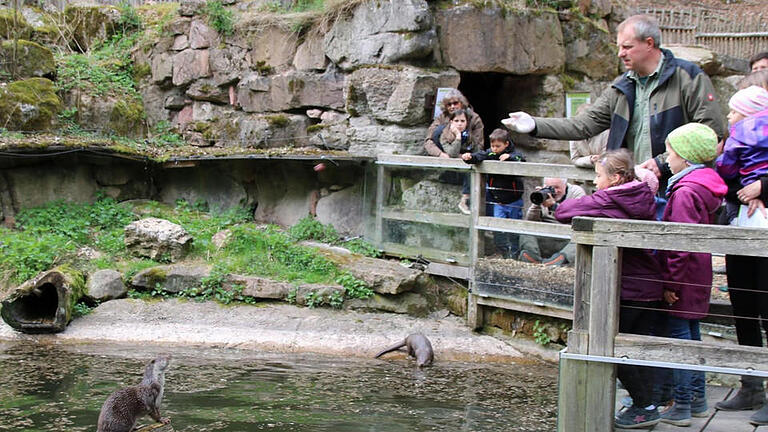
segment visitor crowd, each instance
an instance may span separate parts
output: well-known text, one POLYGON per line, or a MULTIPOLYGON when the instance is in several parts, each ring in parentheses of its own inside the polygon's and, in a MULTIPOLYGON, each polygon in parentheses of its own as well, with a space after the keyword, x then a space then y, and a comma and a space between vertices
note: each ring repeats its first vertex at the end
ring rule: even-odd
MULTIPOLYGON (((571 140, 571 159, 575 166, 594 168, 596 192, 588 196, 581 187, 561 178, 545 178, 542 186, 536 188, 525 219, 554 223, 569 223, 575 216, 586 216, 768 228, 768 51, 757 54, 750 61, 751 73, 742 79, 728 104, 730 111, 727 116, 722 113, 709 77, 697 66, 660 47, 661 33, 655 18, 637 14, 620 23, 617 29, 618 55, 627 71, 612 82, 594 103, 582 106, 572 118, 536 118, 524 112, 511 113, 501 123, 511 132, 543 138, 571 140)), ((708 314, 712 280, 711 256, 707 253, 626 249, 622 255, 619 332, 701 340, 699 321, 708 314)), ((618 377, 629 393, 614 421, 618 428, 648 428, 661 421, 680 426, 690 425, 692 417, 708 415, 704 373, 678 369, 671 373, 644 367, 619 365, 618 377)), ((484 150, 483 122, 459 90, 451 90, 441 101, 442 112, 430 127, 423 147, 430 156, 459 157, 467 163, 480 163, 485 160, 524 161, 506 130, 497 128, 490 136, 490 149, 484 150)), ((768 332, 768 258, 726 255, 726 273, 739 344, 764 347, 763 331, 768 332)), ((553 267, 574 262, 575 247, 567 240, 507 234, 496 241, 497 251, 504 257, 553 267)), ((486 200, 492 204, 494 217, 522 219, 523 183, 518 177, 488 176, 486 200)), ((744 375, 737 395, 714 406, 720 410, 758 410, 749 418, 753 425, 768 425, 768 408, 762 379, 744 375)), ((458 206, 463 213, 470 213, 467 179, 458 206)))

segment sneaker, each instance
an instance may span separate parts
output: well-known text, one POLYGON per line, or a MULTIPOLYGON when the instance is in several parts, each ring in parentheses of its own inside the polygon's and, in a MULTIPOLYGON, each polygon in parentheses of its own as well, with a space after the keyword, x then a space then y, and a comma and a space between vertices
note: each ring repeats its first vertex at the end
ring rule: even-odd
POLYGON ((550 258, 542 261, 542 264, 549 266, 553 266, 557 267, 565 265, 567 262, 565 256, 561 253, 557 253, 550 258))
POLYGON ((691 404, 679 404, 675 403, 672 407, 660 415, 662 422, 678 426, 691 426, 691 404))
POLYGON ((467 215, 471 214, 471 211, 466 200, 462 199, 458 204, 458 207, 461 213, 467 215))
POLYGON ((707 401, 705 397, 697 397, 695 395, 691 403, 691 413, 692 417, 696 417, 701 418, 709 416, 708 409, 707 401))
POLYGON ((614 425, 618 428, 629 429, 648 428, 659 423, 661 419, 657 409, 647 410, 643 408, 632 406, 615 418, 614 425))
POLYGON ((753 425, 759 426, 762 425, 768 425, 768 405, 764 405, 763 407, 756 412, 750 416, 749 422, 753 425))
POLYGON ((524 250, 520 252, 519 259, 521 261, 534 264, 540 264, 541 260, 534 256, 531 252, 524 250))
POLYGON ((633 406, 633 401, 631 397, 632 396, 624 396, 624 397, 620 399, 620 404, 624 407, 628 408, 633 406))

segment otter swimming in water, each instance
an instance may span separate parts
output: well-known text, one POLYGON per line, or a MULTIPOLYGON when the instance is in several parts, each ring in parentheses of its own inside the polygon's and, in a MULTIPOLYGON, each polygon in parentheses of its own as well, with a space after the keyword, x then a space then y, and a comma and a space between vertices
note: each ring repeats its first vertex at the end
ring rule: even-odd
POLYGON ((391 346, 378 353, 374 358, 377 358, 389 352, 397 350, 406 346, 408 355, 415 357, 416 361, 418 367, 429 366, 433 361, 434 356, 432 346, 429 340, 423 335, 419 333, 414 333, 409 335, 401 342, 391 346))
POLYGON ((137 419, 148 413, 155 421, 165 424, 169 423, 170 419, 161 417, 159 410, 163 395, 164 383, 164 373, 170 362, 170 355, 161 355, 149 362, 145 368, 144 376, 140 384, 123 388, 116 391, 109 396, 103 405, 98 419, 97 432, 130 432, 134 429, 137 419))

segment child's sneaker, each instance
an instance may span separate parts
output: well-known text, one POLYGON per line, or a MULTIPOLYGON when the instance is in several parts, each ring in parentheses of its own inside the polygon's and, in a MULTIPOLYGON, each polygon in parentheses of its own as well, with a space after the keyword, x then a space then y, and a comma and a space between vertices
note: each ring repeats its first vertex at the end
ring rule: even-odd
POLYGON ((639 407, 632 406, 628 408, 615 418, 614 425, 618 428, 629 429, 648 428, 657 424, 660 420, 660 416, 656 408, 649 410, 639 407))
POLYGON ((676 403, 669 409, 661 414, 661 422, 672 424, 678 426, 691 426, 691 404, 680 404, 676 403))
POLYGON ((705 397, 702 398, 694 396, 693 400, 691 403, 691 413, 692 417, 696 417, 701 418, 709 416, 708 409, 707 401, 705 397))

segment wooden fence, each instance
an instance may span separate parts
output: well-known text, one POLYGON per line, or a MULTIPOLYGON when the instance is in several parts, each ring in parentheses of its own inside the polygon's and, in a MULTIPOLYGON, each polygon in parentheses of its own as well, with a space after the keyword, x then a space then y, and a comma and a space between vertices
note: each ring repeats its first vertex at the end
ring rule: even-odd
POLYGON ((768 8, 765 16, 761 14, 735 15, 727 16, 704 8, 682 9, 641 8, 640 12, 654 16, 658 20, 662 33, 662 44, 677 44, 700 45, 705 46, 717 53, 744 59, 748 59, 757 52, 768 50, 768 8))
POLYGON ((571 305, 559 305, 499 294, 487 290, 475 275, 484 246, 482 233, 487 231, 525 234, 568 239, 571 235, 570 227, 566 225, 510 219, 496 218, 484 215, 485 201, 485 175, 492 174, 531 177, 559 177, 573 180, 590 181, 594 179, 594 171, 587 169, 577 168, 572 165, 489 161, 476 165, 469 165, 458 159, 448 159, 420 156, 381 155, 377 160, 375 219, 372 238, 379 248, 390 254, 412 257, 421 256, 430 261, 428 272, 436 274, 470 280, 468 319, 470 327, 477 328, 482 325, 482 307, 490 306, 568 319, 572 318, 571 305), (470 175, 470 192, 471 214, 437 212, 429 209, 416 210, 386 205, 392 182, 391 171, 409 169, 423 170, 456 171, 470 175), (467 229, 468 242, 466 250, 454 250, 450 251, 421 246, 410 246, 390 241, 386 237, 386 224, 393 221, 467 229))
POLYGON ((662 250, 678 250, 768 257, 768 230, 720 226, 589 218, 575 218, 572 224, 572 239, 577 245, 576 275, 574 289, 573 329, 569 333, 567 349, 561 354, 558 405, 558 432, 611 431, 614 423, 616 363, 654 365, 647 362, 667 364, 667 367, 686 365, 699 370, 766 377, 768 373, 765 357, 768 352, 763 348, 635 335, 618 333, 621 248, 644 248, 662 250))

